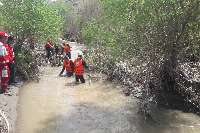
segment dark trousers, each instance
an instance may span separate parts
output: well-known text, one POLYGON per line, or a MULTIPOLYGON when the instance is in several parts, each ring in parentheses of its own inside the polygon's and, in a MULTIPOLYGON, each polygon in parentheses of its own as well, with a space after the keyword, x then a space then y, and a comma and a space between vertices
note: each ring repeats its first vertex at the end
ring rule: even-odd
POLYGON ((47 48, 46 51, 46 56, 49 60, 51 53, 51 52, 50 48, 47 48))
POLYGON ((69 59, 71 59, 71 52, 67 52, 69 53, 67 54, 69 59))
POLYGON ((67 77, 69 77, 73 76, 73 72, 67 72, 67 77))
MULTIPOLYGON (((67 72, 67 77, 69 77, 73 76, 73 72, 67 72)), ((64 65, 59 75, 62 75, 65 70, 65 69, 64 65)))
POLYGON ((10 75, 9 84, 14 83, 15 82, 16 68, 15 63, 10 63, 9 65, 10 71, 10 75))
POLYGON ((77 82, 79 82, 80 79, 81 83, 85 83, 85 80, 83 75, 75 75, 76 81, 77 82))
POLYGON ((53 54, 53 49, 51 48, 46 48, 46 56, 48 60, 53 54))

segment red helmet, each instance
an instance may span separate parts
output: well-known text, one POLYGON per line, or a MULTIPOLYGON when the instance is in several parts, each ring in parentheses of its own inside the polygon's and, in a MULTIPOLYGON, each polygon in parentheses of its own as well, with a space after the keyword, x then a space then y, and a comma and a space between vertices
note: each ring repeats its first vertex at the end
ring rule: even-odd
POLYGON ((0 31, 0 36, 7 37, 9 36, 6 32, 0 31))

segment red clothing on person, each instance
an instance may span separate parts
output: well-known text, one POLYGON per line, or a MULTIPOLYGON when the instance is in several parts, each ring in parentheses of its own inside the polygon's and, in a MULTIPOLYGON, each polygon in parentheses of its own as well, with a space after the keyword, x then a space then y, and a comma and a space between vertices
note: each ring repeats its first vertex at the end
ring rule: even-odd
POLYGON ((63 63, 66 71, 68 72, 72 72, 73 73, 74 69, 73 71, 72 63, 74 63, 70 60, 66 61, 68 60, 64 60, 64 63, 63 63))
POLYGON ((47 42, 45 46, 45 48, 52 48, 53 46, 51 42, 47 42))
POLYGON ((83 75, 84 73, 84 67, 83 60, 81 59, 77 59, 74 61, 75 69, 75 74, 78 75, 83 75))
MULTIPOLYGON (((10 73, 9 64, 11 61, 11 57, 12 57, 10 53, 11 49, 9 45, 4 42, 5 43, 0 42, 0 76, 1 84, 1 88, 5 94, 6 91, 7 93, 8 84, 10 77, 10 73)), ((0 32, 0 36, 5 38, 5 37, 8 38, 8 34, 5 32, 0 32)), ((4 41, 6 40, 1 40, 4 41)))
POLYGON ((64 46, 63 48, 65 53, 68 54, 71 50, 70 46, 64 46))
POLYGON ((4 91, 2 92, 7 92, 9 82, 10 76, 10 72, 9 65, 8 64, 4 64, 2 65, 1 63, 0 68, 0 73, 1 77, 0 75, 1 81, 1 89, 4 91))
POLYGON ((8 44, 4 44, 0 42, 0 74, 1 86, 1 90, 2 88, 3 92, 7 92, 8 84, 10 77, 10 73, 9 64, 11 61, 13 55, 9 53, 11 52, 11 50, 10 46, 8 44))

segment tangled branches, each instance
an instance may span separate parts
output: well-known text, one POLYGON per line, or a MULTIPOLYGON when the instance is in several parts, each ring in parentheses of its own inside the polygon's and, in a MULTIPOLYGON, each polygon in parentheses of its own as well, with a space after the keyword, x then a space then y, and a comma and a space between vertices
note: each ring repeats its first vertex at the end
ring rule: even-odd
POLYGON ((89 63, 93 64, 95 68, 97 71, 107 75, 108 80, 116 81, 122 85, 123 86, 125 95, 131 95, 140 99, 140 106, 141 112, 145 113, 145 114, 149 113, 151 105, 150 103, 154 103, 155 95, 149 88, 153 87, 153 86, 149 84, 149 79, 147 78, 147 74, 149 74, 149 70, 147 70, 147 64, 143 62, 144 63, 138 63, 138 62, 135 58, 129 59, 124 59, 123 61, 119 59, 114 59, 110 54, 109 50, 105 49, 101 47, 99 47, 91 50, 87 56, 86 56, 89 63))
POLYGON ((170 61, 165 61, 157 59, 157 58, 153 61, 148 61, 138 62, 138 60, 133 58, 131 59, 114 59, 110 54, 109 50, 99 47, 92 49, 89 53, 87 57, 88 62, 94 65, 95 69, 99 72, 106 74, 109 80, 116 81, 122 85, 123 85, 125 95, 131 95, 135 97, 139 98, 139 104, 140 110, 138 111, 142 113, 146 116, 150 116, 153 109, 157 106, 163 106, 168 108, 172 108, 184 110, 189 109, 186 111, 193 111, 197 113, 199 111, 200 95, 199 89, 200 85, 200 73, 199 75, 200 63, 178 63, 177 68, 172 70, 170 61))
POLYGON ((0 110, 0 133, 9 133, 9 127, 10 129, 9 124, 9 123, 6 116, 4 112, 0 110))
POLYGON ((15 56, 16 62, 17 74, 22 78, 26 80, 34 79, 38 80, 39 76, 39 65, 42 65, 40 53, 34 50, 30 49, 28 45, 22 44, 16 44, 15 47, 15 56))

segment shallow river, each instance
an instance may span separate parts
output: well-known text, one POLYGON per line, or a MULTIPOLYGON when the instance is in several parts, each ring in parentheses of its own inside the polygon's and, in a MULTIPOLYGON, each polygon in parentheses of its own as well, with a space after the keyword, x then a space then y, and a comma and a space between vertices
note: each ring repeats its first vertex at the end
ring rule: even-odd
POLYGON ((16 133, 200 133, 200 117, 189 113, 183 113, 179 111, 165 110, 157 110, 153 116, 154 121, 149 121, 147 122, 143 121, 138 113, 138 109, 137 100, 133 98, 124 96, 119 87, 109 82, 103 81, 92 82, 91 86, 88 84, 74 85, 74 78, 58 77, 57 75, 60 69, 58 68, 46 68, 40 82, 38 83, 27 83, 20 91, 20 97, 18 107, 18 116, 17 120, 16 133))

